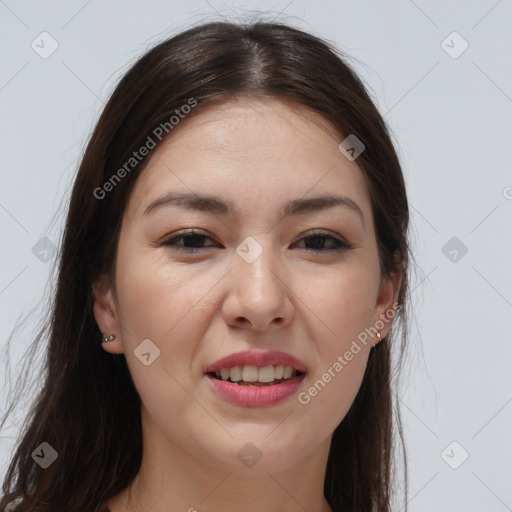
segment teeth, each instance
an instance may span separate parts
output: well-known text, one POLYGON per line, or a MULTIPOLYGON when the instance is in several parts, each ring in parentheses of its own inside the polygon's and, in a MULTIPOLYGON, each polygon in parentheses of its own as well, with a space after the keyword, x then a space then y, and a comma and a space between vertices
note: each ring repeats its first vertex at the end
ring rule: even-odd
POLYGON ((247 365, 243 367, 242 374, 242 379, 246 382, 254 382, 258 380, 258 368, 255 366, 251 365, 247 365))
POLYGON ((259 382, 272 382, 275 378, 274 373, 274 367, 271 365, 263 367, 262 366, 259 370, 258 379, 259 382))
POLYGON ((242 366, 235 366, 230 369, 230 377, 231 381, 236 382, 240 381, 242 378, 242 366))
POLYGON ((247 382, 271 383, 275 380, 289 380, 298 373, 292 367, 280 365, 270 365, 263 367, 258 367, 254 365, 240 365, 229 368, 223 368, 219 371, 216 372, 216 376, 225 381, 229 379, 233 382, 238 382, 242 381, 247 382))

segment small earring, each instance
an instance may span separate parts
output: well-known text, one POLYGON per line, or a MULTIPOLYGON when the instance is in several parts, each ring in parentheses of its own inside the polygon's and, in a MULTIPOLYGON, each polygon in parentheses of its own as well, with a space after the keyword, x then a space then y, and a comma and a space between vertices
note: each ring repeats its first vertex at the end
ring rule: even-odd
MULTIPOLYGON (((372 344, 371 349, 369 350, 373 351, 378 343, 379 342, 372 344)), ((381 340, 381 335, 380 331, 377 331, 377 336, 379 340, 380 342, 381 340)))
POLYGON ((114 340, 116 336, 115 334, 111 334, 106 337, 102 339, 102 343, 108 342, 114 340))

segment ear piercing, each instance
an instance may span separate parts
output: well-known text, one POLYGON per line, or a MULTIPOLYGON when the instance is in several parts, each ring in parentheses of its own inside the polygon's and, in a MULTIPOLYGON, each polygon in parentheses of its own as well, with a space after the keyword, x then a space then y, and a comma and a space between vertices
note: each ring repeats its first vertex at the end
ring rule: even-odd
POLYGON ((102 339, 102 343, 108 342, 114 340, 116 336, 115 334, 111 334, 106 337, 102 339))
MULTIPOLYGON (((108 342, 113 340, 117 337, 116 336, 115 334, 111 334, 106 337, 102 339, 102 343, 108 342)), ((377 336, 380 342, 381 339, 381 335, 380 331, 377 332, 377 336)))
POLYGON ((374 348, 375 350, 376 345, 381 341, 381 332, 379 331, 377 331, 377 336, 379 341, 376 343, 372 344, 371 349, 372 352, 374 348))

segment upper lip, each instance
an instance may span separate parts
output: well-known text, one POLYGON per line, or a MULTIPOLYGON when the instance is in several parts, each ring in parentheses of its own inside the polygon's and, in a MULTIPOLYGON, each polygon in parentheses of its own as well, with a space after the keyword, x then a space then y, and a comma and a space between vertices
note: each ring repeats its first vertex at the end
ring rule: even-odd
POLYGON ((235 366, 254 365, 258 367, 262 367, 270 365, 278 365, 289 366, 298 371, 302 372, 306 371, 305 365, 295 357, 287 353, 276 351, 266 351, 264 352, 252 350, 243 351, 231 354, 216 361, 205 368, 205 373, 217 372, 224 368, 230 368, 235 366))

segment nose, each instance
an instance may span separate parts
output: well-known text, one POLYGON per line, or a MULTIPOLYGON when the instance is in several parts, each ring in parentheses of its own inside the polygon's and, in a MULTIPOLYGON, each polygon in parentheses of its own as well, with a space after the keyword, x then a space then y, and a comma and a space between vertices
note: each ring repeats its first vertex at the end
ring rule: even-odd
POLYGON ((271 331, 285 327, 291 323, 295 313, 292 298, 293 293, 289 286, 287 276, 283 266, 268 247, 263 249, 259 257, 250 263, 246 261, 237 254, 234 255, 233 268, 229 274, 229 278, 227 282, 228 291, 222 306, 222 315, 227 325, 238 328, 260 331, 271 331))

